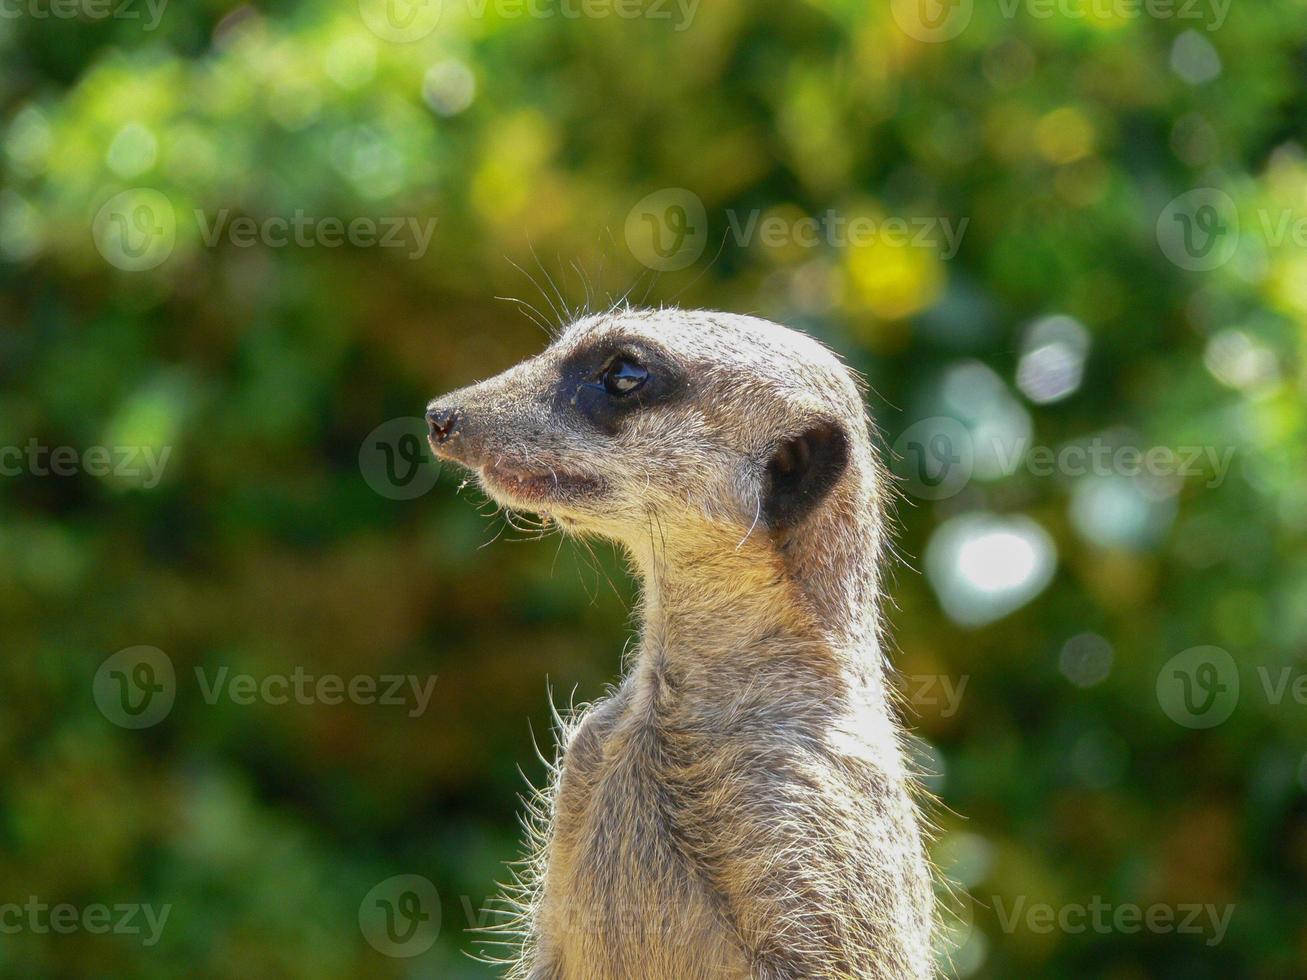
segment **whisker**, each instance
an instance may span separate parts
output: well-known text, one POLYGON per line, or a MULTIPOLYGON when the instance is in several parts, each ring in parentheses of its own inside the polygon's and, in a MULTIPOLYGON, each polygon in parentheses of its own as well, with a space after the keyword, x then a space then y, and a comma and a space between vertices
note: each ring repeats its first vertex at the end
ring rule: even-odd
POLYGON ((556 337, 564 324, 564 314, 559 309, 551 296, 533 275, 515 261, 509 257, 508 262, 531 283, 540 294, 550 308, 554 318, 557 322, 551 336, 556 337))
POLYGON ((723 230, 721 242, 715 255, 693 279, 673 295, 670 302, 674 304, 682 295, 699 282, 708 271, 717 263, 724 251, 726 245, 729 229, 723 230))
POLYGON ((564 325, 573 318, 565 299, 555 280, 543 264, 533 245, 529 245, 529 249, 538 269, 544 278, 546 283, 553 291, 553 295, 557 300, 558 306, 561 310, 560 317, 560 326, 564 325))
POLYGON ((553 336, 547 319, 531 304, 526 301, 516 297, 506 296, 495 296, 495 300, 510 302, 519 305, 531 320, 552 340, 553 336))

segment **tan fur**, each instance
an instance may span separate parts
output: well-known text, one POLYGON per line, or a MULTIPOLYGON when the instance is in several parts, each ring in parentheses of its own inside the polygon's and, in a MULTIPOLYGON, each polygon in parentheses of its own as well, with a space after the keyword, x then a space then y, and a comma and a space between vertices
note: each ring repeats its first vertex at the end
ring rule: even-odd
POLYGON ((554 779, 539 801, 535 852, 523 877, 525 917, 521 947, 508 975, 531 980, 695 980, 703 978, 931 977, 932 887, 882 654, 878 605, 886 488, 857 384, 835 356, 807 336, 755 318, 700 312, 626 310, 582 319, 544 353, 495 378, 432 402, 458 408, 464 427, 436 452, 476 470, 488 492, 507 507, 545 512, 572 533, 606 537, 624 545, 643 584, 639 648, 618 691, 568 720, 554 779), (689 397, 633 415, 613 434, 600 436, 558 410, 559 365, 569 353, 616 335, 648 338, 686 368, 689 397), (779 444, 822 416, 838 419, 850 442, 848 466, 822 503, 793 528, 770 529, 760 520, 767 463, 779 444), (555 475, 559 499, 520 500, 485 471, 489 462, 527 473, 555 475), (571 476, 603 483, 601 497, 562 492, 571 476))

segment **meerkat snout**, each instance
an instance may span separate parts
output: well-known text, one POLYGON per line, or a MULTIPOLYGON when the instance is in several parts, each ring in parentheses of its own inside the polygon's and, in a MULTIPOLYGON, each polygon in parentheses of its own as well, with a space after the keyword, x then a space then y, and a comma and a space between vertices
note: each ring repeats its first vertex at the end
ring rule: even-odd
POLYGON ((426 414, 426 418, 430 439, 437 444, 443 444, 454 434, 459 420, 458 410, 454 408, 430 408, 426 414))

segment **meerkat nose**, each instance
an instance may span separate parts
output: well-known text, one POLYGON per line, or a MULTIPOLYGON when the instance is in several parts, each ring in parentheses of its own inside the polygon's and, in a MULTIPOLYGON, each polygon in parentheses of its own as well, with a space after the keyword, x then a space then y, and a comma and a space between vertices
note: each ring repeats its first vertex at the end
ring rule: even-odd
POLYGON ((462 416, 457 408, 448 408, 434 407, 427 410, 426 417, 430 438, 434 443, 443 444, 457 433, 462 416))

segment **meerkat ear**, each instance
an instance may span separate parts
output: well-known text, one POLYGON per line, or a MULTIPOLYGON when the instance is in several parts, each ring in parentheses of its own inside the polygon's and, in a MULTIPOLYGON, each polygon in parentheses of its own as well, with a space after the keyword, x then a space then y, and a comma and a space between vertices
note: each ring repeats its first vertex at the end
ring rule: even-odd
POLYGON ((823 420, 810 426, 801 433, 782 442, 767 464, 763 492, 762 513, 773 530, 792 527, 805 517, 832 489, 848 463, 848 441, 843 428, 833 421, 823 420))

